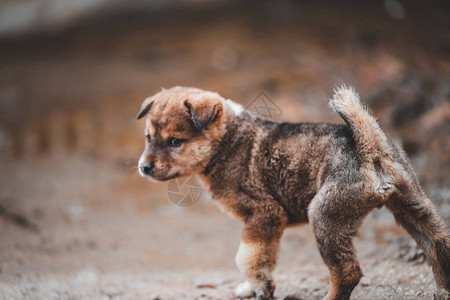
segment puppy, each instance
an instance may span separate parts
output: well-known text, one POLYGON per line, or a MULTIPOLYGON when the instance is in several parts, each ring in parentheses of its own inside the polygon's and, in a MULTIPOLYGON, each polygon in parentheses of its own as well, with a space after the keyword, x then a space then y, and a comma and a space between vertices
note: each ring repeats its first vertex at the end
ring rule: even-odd
POLYGON ((252 114, 239 105, 215 93, 193 88, 176 87, 160 92, 144 101, 137 118, 145 117, 146 147, 139 161, 140 174, 161 182, 180 176, 196 174, 208 188, 216 202, 226 211, 244 223, 241 242, 236 258, 237 266, 247 280, 235 289, 235 296, 243 298, 255 295, 257 299, 270 299, 275 289, 271 275, 276 263, 280 239, 285 227, 307 223, 312 226, 321 257, 330 270, 331 287, 325 299, 349 299, 352 291, 363 275, 356 256, 352 240, 364 218, 372 209, 386 206, 425 252, 427 260, 432 268, 437 286, 435 297, 439 299, 450 299, 450 240, 445 223, 418 183, 406 155, 382 130, 374 117, 360 102, 359 97, 353 89, 344 87, 338 89, 329 104, 344 120, 346 124, 310 123, 285 123, 266 120, 252 114))

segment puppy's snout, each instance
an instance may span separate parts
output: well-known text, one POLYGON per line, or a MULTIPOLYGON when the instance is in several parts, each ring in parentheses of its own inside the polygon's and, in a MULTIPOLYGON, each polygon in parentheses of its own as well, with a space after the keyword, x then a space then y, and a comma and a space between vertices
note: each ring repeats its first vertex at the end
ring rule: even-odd
POLYGON ((154 163, 152 162, 143 162, 142 164, 141 162, 140 168, 142 173, 149 176, 153 175, 154 171, 154 163))

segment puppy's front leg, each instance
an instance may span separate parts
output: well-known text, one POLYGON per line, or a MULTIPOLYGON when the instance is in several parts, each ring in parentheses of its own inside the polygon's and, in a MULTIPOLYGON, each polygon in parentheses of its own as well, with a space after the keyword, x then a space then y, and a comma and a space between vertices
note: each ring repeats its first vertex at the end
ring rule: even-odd
POLYGON ((260 300, 267 299, 271 299, 275 288, 272 278, 271 273, 275 267, 279 248, 279 244, 283 229, 282 222, 263 222, 249 222, 244 225, 244 229, 240 246, 236 256, 236 263, 240 271, 243 273, 247 280, 246 282, 240 284, 235 290, 235 296, 241 298, 252 297, 256 292, 256 299, 260 300))

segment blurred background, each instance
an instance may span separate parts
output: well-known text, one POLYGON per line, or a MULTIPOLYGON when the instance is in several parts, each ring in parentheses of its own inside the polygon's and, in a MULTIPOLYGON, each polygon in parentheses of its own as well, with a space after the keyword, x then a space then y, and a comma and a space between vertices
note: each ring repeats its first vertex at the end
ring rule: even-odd
MULTIPOLYGON (((267 101, 277 109, 275 119, 287 121, 315 121, 342 122, 326 105, 334 88, 344 83, 354 86, 379 119, 385 131, 407 151, 421 183, 446 220, 450 221, 450 8, 449 1, 390 0, 364 1, 242 1, 196 0, 171 1, 153 0, 2 0, 0 9, 0 299, 230 299, 235 285, 243 279, 234 265, 234 256, 239 243, 241 223, 221 213, 204 190, 194 183, 175 182, 154 184, 138 176, 136 164, 144 145, 143 122, 134 120, 142 100, 164 88, 180 85, 215 91, 252 109, 257 101, 267 101), (188 208, 174 205, 169 197, 171 191, 183 195, 189 194, 196 187, 199 200, 188 208)), ((423 255, 384 208, 372 213, 365 222, 356 243, 365 277, 353 294, 357 299, 400 298, 429 299, 434 285, 429 267, 423 263, 423 255)), ((328 285, 328 272, 319 257, 309 226, 286 230, 275 277, 278 287, 275 295, 280 299, 319 299, 325 295, 328 285)))

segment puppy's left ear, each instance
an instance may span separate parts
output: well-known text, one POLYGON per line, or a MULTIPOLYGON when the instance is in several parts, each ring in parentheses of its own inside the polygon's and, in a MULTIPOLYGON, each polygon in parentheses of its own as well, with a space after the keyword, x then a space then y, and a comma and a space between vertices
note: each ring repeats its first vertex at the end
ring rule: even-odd
POLYGON ((198 130, 202 130, 206 128, 210 124, 222 115, 222 104, 220 101, 216 101, 208 99, 199 101, 192 101, 186 98, 184 104, 188 109, 192 119, 195 126, 198 130))
POLYGON ((150 109, 153 103, 153 97, 147 97, 143 102, 141 106, 141 108, 136 118, 138 120, 142 118, 150 109))

